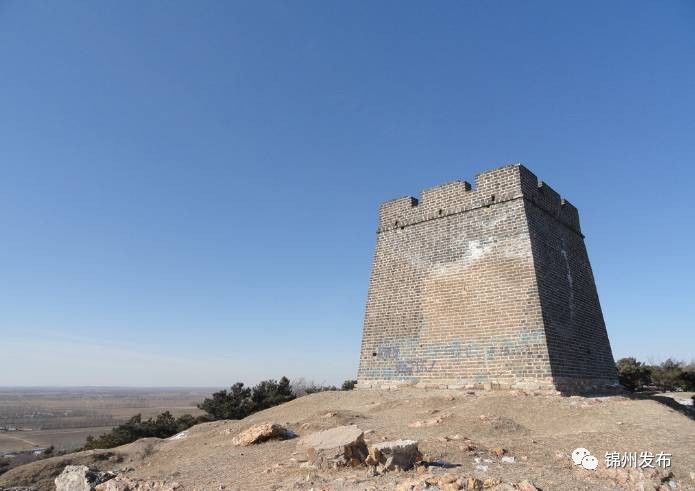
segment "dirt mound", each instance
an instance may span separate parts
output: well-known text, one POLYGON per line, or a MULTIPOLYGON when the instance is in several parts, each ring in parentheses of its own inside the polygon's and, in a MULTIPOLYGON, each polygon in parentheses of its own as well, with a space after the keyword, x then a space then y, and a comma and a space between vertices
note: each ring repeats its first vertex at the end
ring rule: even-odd
POLYGON ((486 482, 512 489, 527 480, 542 489, 629 489, 634 482, 646 482, 645 489, 673 486, 677 489, 695 489, 690 473, 695 469, 695 421, 655 400, 634 400, 623 396, 589 398, 495 392, 468 393, 450 390, 405 389, 388 391, 319 392, 264 411, 240 421, 223 421, 201 424, 167 440, 146 439, 112 450, 82 452, 48 459, 13 469, 0 477, 0 487, 33 486, 40 491, 53 489, 53 481, 67 464, 86 465, 99 470, 115 472, 126 479, 175 480, 185 490, 313 489, 422 489, 446 477, 448 488, 486 482), (412 470, 378 473, 365 466, 314 469, 294 440, 272 440, 249 446, 234 446, 232 439, 244 430, 264 422, 276 422, 301 437, 333 427, 356 424, 363 430, 367 446, 387 441, 416 440, 424 462, 412 470), (604 455, 614 452, 663 452, 671 454, 670 467, 651 472, 607 472, 604 455), (578 447, 587 448, 599 461, 599 469, 587 470, 574 464, 569 455, 578 447), (413 422, 439 419, 438 423, 410 426, 413 422))

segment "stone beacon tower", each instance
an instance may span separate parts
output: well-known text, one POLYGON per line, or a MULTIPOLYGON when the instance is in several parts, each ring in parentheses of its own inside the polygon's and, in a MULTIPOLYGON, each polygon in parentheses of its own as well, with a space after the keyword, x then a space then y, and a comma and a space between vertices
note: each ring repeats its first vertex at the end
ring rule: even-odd
POLYGON ((618 384, 615 366, 576 208, 522 165, 509 165, 476 175, 474 190, 466 181, 456 181, 422 191, 421 200, 406 196, 380 205, 376 248, 367 301, 358 377, 358 388, 406 385, 460 388, 515 388, 559 390, 569 392, 614 387, 618 384))

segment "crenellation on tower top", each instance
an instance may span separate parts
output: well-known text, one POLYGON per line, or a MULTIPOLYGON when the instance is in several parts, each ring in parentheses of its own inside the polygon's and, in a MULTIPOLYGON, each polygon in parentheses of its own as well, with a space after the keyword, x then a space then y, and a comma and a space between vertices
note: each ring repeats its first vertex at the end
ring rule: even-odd
POLYGON ((562 198, 558 192, 557 192, 544 181, 539 180, 537 186, 537 193, 540 195, 545 197, 550 203, 555 204, 559 204, 562 198))
POLYGON ((563 198, 560 203, 559 217, 560 221, 564 223, 577 232, 577 233, 581 234, 581 230, 580 225, 578 209, 572 204, 570 202, 563 198))
POLYGON ((490 170, 479 173, 475 176, 475 191, 481 193, 487 193, 514 194, 523 192, 523 185, 526 179, 526 172, 535 178, 533 174, 520 164, 508 164, 490 170))
POLYGON ((426 189, 421 192, 421 212, 425 214, 430 214, 434 213, 439 214, 440 210, 448 210, 464 205, 470 200, 472 185, 466 181, 460 180, 456 180, 437 186, 426 189))
POLYGON ((407 222, 412 215, 412 209, 418 206, 418 199, 411 196, 406 196, 383 202, 379 209, 379 228, 381 229, 397 227, 407 222))
POLYGON ((578 213, 573 206, 562 205, 566 202, 561 195, 522 164, 517 163, 504 165, 475 175, 475 187, 465 180, 457 180, 425 189, 421 193, 419 200, 411 196, 402 197, 384 202, 379 210, 379 232, 400 228, 439 218, 480 208, 500 204, 511 200, 524 198, 555 217, 565 225, 581 235, 578 213))

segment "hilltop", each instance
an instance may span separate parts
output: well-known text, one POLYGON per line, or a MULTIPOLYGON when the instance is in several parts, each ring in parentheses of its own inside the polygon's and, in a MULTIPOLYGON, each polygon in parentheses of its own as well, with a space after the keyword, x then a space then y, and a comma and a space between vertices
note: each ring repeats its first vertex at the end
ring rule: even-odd
POLYGON ((316 393, 254 414, 242 420, 204 423, 166 440, 144 439, 115 449, 81 452, 52 458, 15 468, 0 477, 0 487, 33 486, 39 491, 53 489, 53 480, 67 464, 83 464, 135 478, 176 482, 185 490, 310 489, 410 489, 424 488, 428 479, 447 474, 516 483, 527 480, 544 490, 562 490, 634 488, 641 479, 652 489, 660 485, 695 490, 695 454, 695 422, 683 413, 657 401, 619 396, 587 398, 578 396, 566 397, 541 393, 407 389, 386 391, 364 390, 316 393), (377 475, 363 467, 323 470, 308 467, 295 439, 277 440, 246 447, 233 446, 232 438, 244 430, 263 421, 282 424, 300 437, 337 426, 353 424, 364 430, 367 444, 400 439, 415 439, 429 466, 377 475), (671 468, 663 472, 611 471, 605 470, 604 457, 606 452, 638 452, 644 451, 672 453, 671 468), (576 447, 584 447, 599 459, 599 470, 589 471, 572 464, 570 454, 576 447))

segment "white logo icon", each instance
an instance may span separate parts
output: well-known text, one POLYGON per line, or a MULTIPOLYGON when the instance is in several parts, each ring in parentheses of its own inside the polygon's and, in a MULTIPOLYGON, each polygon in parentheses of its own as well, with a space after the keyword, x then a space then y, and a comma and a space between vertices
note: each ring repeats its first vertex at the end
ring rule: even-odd
POLYGON ((598 465, 598 461, 596 457, 592 456, 588 450, 580 447, 574 450, 571 455, 572 460, 575 465, 580 465, 584 468, 588 470, 595 470, 598 465))

